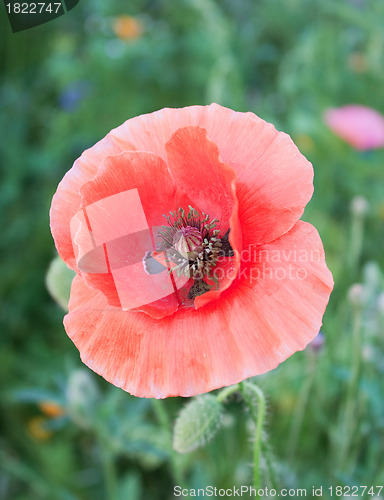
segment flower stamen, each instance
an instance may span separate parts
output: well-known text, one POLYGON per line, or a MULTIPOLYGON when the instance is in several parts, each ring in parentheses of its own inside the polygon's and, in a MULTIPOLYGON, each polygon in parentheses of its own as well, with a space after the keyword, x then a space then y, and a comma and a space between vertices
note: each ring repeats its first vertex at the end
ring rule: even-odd
POLYGON ((213 271, 218 261, 219 256, 223 255, 220 234, 220 229, 216 229, 219 219, 210 220, 210 215, 203 212, 201 214, 190 205, 188 214, 181 208, 174 212, 170 211, 170 215, 164 215, 168 225, 162 226, 158 233, 160 241, 157 247, 157 252, 165 252, 173 265, 169 272, 176 272, 179 277, 184 275, 192 278, 195 282, 188 293, 191 299, 208 291, 213 287, 204 280, 207 278, 218 286, 218 281, 213 271))

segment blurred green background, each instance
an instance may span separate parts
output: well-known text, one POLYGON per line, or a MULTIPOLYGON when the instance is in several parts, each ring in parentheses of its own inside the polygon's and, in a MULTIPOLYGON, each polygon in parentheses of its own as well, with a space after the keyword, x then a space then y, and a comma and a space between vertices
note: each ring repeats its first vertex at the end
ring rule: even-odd
MULTIPOLYGON (((0 199, 1 234, 0 241, 1 344, 0 359, 0 499, 25 500, 124 500, 173 498, 173 486, 181 481, 189 488, 251 484, 252 461, 250 437, 251 419, 239 396, 228 400, 222 428, 208 445, 183 456, 171 451, 166 419, 172 424, 186 400, 176 398, 165 401, 163 407, 128 395, 105 382, 82 365, 77 352, 61 326, 64 313, 46 291, 45 276, 55 251, 49 228, 49 204, 59 181, 81 152, 130 117, 157 109, 215 102, 240 111, 252 111, 289 134, 315 167, 315 193, 303 217, 317 227, 324 243, 328 263, 336 283, 324 320, 320 343, 294 355, 276 370, 257 379, 267 396, 268 411, 263 460, 263 485, 307 489, 309 498, 312 486, 361 485, 384 485, 384 228, 384 149, 359 153, 333 134, 323 122, 324 109, 352 103, 367 105, 384 113, 384 0, 163 0, 80 0, 79 5, 65 16, 33 29, 12 34, 3 5, 0 9, 0 138, 1 172, 0 199)), ((331 498, 327 489, 322 498, 331 498)))

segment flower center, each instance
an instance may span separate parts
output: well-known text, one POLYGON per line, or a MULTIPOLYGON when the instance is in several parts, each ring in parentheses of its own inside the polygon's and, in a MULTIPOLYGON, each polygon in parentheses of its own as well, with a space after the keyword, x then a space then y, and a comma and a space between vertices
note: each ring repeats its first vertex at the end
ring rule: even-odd
POLYGON ((217 263, 219 257, 222 253, 222 241, 219 237, 220 229, 215 229, 219 219, 210 220, 209 214, 201 213, 190 206, 187 215, 183 208, 179 208, 176 212, 170 212, 170 216, 164 215, 169 225, 161 227, 158 234, 160 241, 157 248, 157 252, 165 252, 169 260, 172 264, 171 271, 176 272, 178 276, 188 276, 194 279, 195 283, 189 293, 191 299, 211 289, 211 285, 205 282, 205 277, 212 281, 218 286, 218 280, 212 272, 217 263))
POLYGON ((173 246, 183 257, 187 258, 195 252, 196 252, 196 249, 200 249, 203 242, 203 238, 200 231, 195 227, 190 226, 186 226, 181 228, 176 231, 173 237, 173 246))

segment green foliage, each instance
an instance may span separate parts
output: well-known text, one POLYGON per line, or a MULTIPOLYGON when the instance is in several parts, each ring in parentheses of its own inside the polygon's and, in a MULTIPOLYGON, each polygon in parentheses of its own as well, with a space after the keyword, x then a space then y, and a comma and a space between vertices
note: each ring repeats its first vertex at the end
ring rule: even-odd
POLYGON ((71 283, 75 275, 75 272, 68 269, 65 263, 57 256, 52 261, 49 266, 46 277, 46 285, 48 290, 57 303, 65 310, 68 310, 68 305, 70 294, 71 283))
MULTIPOLYGON (((261 449, 266 483, 270 480, 267 448, 272 448, 280 487, 310 488, 314 485, 383 484, 384 410, 383 398, 384 350, 384 253, 383 149, 364 153, 357 152, 329 131, 323 121, 324 109, 351 103, 369 105, 384 114, 382 91, 384 79, 384 2, 380 0, 142 0, 122 1, 80 0, 79 5, 64 17, 33 29, 12 34, 5 15, 0 16, 0 215, 1 219, 0 342, 0 500, 172 499, 172 484, 227 487, 251 483, 250 435, 258 408, 249 394, 250 413, 246 413, 236 394, 225 400, 226 412, 220 420, 220 406, 212 394, 186 403, 181 397, 164 401, 164 415, 149 401, 131 397, 103 381, 82 365, 77 351, 62 327, 63 312, 51 298, 45 285, 58 303, 66 309, 72 273, 56 258, 48 220, 50 201, 59 181, 81 152, 130 117, 162 108, 217 102, 241 111, 253 111, 289 134, 315 167, 315 193, 303 217, 318 228, 336 284, 322 326, 326 341, 320 351, 309 347, 259 379, 267 398, 268 447, 261 449), (178 454, 172 450, 171 428, 175 418, 189 420, 204 401, 209 401, 211 417, 205 420, 212 431, 221 423, 220 434, 192 453, 178 454), (137 37, 122 39, 113 25, 120 15, 132 15, 142 28, 137 37), (349 209, 355 196, 363 196, 368 202, 368 211, 360 219, 349 209), (351 286, 361 284, 359 302, 351 300, 351 286)), ((187 424, 177 448, 187 449, 208 440, 187 424)))

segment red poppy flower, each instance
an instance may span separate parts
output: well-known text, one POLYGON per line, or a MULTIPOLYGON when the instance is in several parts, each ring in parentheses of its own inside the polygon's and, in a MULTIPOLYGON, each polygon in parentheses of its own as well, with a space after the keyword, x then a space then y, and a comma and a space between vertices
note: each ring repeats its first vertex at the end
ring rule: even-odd
POLYGON ((312 194, 313 169, 288 136, 251 113, 239 113, 213 104, 179 109, 167 109, 128 120, 83 154, 60 183, 51 206, 51 228, 59 255, 78 274, 73 281, 68 315, 64 319, 65 329, 79 350, 84 363, 112 383, 135 395, 144 397, 191 396, 235 383, 274 368, 297 350, 302 350, 318 333, 333 284, 332 277, 325 264, 322 244, 315 227, 299 220, 312 194))
POLYGON ((384 117, 377 111, 368 107, 359 105, 348 105, 340 108, 328 109, 325 113, 324 117, 326 123, 333 132, 344 140, 354 148, 363 151, 384 147, 384 117))

